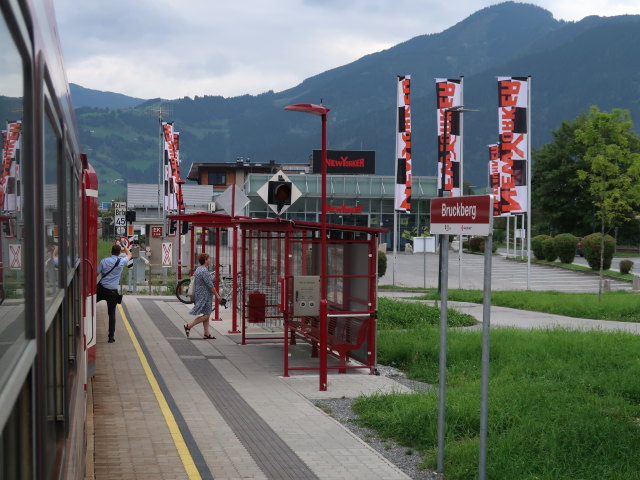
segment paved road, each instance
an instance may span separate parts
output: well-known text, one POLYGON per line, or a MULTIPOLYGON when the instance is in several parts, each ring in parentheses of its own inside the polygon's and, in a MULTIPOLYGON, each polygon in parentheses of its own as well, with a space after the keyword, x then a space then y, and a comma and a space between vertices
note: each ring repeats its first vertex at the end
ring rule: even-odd
MULTIPOLYGON (((395 278, 394 283, 394 257, 390 251, 387 258, 387 272, 380 280, 380 285, 435 288, 438 284, 438 254, 414 254, 398 253, 396 257, 395 278)), ((531 263, 530 268, 530 289, 539 291, 544 290, 594 293, 598 292, 598 276, 594 274, 577 272, 531 263)), ((459 264, 458 253, 449 251, 449 288, 482 289, 484 276, 484 255, 463 254, 459 264)), ((494 255, 492 259, 492 290, 527 290, 527 264, 513 261, 501 255, 494 255)), ((608 280, 612 290, 631 290, 631 283, 615 280, 608 280)))

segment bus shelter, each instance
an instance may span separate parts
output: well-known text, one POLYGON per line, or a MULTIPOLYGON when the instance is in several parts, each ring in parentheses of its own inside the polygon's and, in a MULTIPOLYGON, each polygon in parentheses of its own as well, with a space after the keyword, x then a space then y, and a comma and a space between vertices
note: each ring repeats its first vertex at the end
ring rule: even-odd
POLYGON ((386 230, 342 225, 327 225, 327 261, 326 278, 321 278, 321 224, 312 222, 304 222, 272 218, 233 217, 214 213, 171 214, 168 218, 184 223, 178 230, 188 232, 191 245, 191 272, 196 267, 195 258, 200 251, 210 253, 217 285, 226 278, 232 283, 232 333, 240 333, 242 343, 270 340, 283 343, 283 374, 286 378, 293 370, 319 370, 322 378, 326 378, 326 369, 345 373, 350 369, 367 369, 373 375, 376 365, 377 251, 380 234, 386 230), (311 345, 311 356, 318 359, 318 366, 293 365, 289 356, 290 346, 302 340, 311 345), (257 325, 273 335, 249 335, 246 330, 257 325), (323 280, 326 284, 326 299, 321 299, 320 286, 323 280), (326 356, 337 358, 337 366, 328 366, 326 356))

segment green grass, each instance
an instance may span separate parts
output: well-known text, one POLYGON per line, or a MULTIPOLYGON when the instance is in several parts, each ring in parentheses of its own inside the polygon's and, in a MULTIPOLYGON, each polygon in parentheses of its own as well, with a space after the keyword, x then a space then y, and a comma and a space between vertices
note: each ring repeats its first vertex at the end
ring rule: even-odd
MULTIPOLYGON (((440 308, 425 305, 421 303, 395 300, 384 298, 378 298, 378 316, 379 320, 378 329, 406 329, 424 325, 434 326, 439 325, 441 313, 440 308)), ((459 327, 475 325, 478 323, 473 316, 459 312, 453 309, 448 309, 447 319, 449 327, 459 327)))
MULTIPOLYGON (((488 478, 513 480, 526 479, 640 479, 640 399, 640 337, 623 333, 583 332, 558 330, 534 331, 499 329, 491 333, 491 372, 489 409, 488 478)), ((445 472, 447 480, 465 480, 477 477, 478 454, 481 334, 475 331, 450 331, 448 345, 445 472)), ((425 393, 405 395, 397 394, 362 397, 353 405, 362 423, 379 431, 383 438, 391 438, 424 455, 426 467, 434 469, 436 464, 438 397, 436 388, 425 393)), ((398 365, 413 378, 434 384, 438 383, 438 328, 421 326, 402 332, 382 328, 378 335, 380 363, 398 365)))
MULTIPOLYGON (((631 322, 640 322, 640 294, 622 291, 605 292, 602 297, 602 302, 598 302, 598 295, 585 293, 567 293, 551 291, 493 291, 491 295, 492 305, 508 307, 517 309, 550 313, 573 317, 603 320, 631 322)), ((479 290, 459 290, 453 289, 448 291, 448 300, 475 303, 483 303, 483 292, 479 290)), ((415 297, 425 299, 438 299, 437 294, 432 293, 421 297, 415 297)))

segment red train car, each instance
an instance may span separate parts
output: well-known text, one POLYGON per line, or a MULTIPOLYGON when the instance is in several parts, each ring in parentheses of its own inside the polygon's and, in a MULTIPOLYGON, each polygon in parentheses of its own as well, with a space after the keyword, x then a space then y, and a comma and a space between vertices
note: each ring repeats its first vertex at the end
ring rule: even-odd
POLYGON ((0 118, 3 142, 0 169, 0 374, 0 479, 84 479, 86 441, 87 385, 95 364, 95 315, 97 208, 97 176, 82 153, 56 28, 52 0, 0 0, 0 44, 2 48, 2 67, 0 71, 0 118))

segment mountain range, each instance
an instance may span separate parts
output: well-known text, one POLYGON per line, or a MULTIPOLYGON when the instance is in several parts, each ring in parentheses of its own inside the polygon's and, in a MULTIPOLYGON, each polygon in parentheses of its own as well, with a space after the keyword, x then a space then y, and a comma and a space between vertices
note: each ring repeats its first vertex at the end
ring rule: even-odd
POLYGON ((181 171, 185 178, 192 162, 227 162, 240 157, 261 163, 274 159, 277 163, 306 162, 312 150, 320 147, 320 122, 316 117, 283 111, 286 105, 297 103, 321 103, 328 108, 328 145, 329 149, 376 150, 376 174, 392 174, 395 166, 396 75, 412 75, 412 151, 414 175, 436 175, 436 141, 435 78, 456 78, 464 75, 464 106, 478 111, 464 115, 464 177, 479 188, 487 185, 487 145, 496 141, 498 124, 496 76, 532 76, 532 145, 536 148, 551 140, 551 132, 595 104, 605 112, 615 108, 629 109, 633 118, 640 119, 640 53, 640 16, 588 17, 575 23, 556 20, 548 10, 529 4, 506 2, 480 10, 441 33, 418 36, 395 46, 309 78, 288 90, 228 98, 207 95, 173 100, 144 100, 71 86, 83 145, 99 176, 101 201, 124 196, 123 186, 112 182, 117 178, 137 183, 156 183, 159 176, 159 118, 172 122, 180 133, 181 171))

